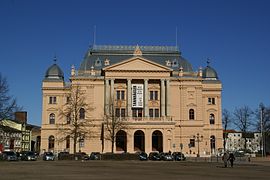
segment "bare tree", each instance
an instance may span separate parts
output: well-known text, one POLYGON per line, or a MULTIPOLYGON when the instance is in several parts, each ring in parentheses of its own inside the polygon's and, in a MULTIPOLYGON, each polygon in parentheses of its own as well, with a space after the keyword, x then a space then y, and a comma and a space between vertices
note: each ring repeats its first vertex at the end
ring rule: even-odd
POLYGON ((58 132, 62 138, 59 138, 59 141, 64 141, 68 137, 69 137, 74 140, 73 141, 73 153, 75 154, 77 151, 77 142, 81 143, 82 140, 90 138, 91 134, 91 127, 93 127, 92 120, 86 117, 87 111, 90 112, 88 111, 94 110, 86 103, 85 99, 86 100, 85 94, 78 85, 76 85, 71 87, 71 90, 69 95, 67 99, 67 101, 59 111, 59 114, 62 119, 66 119, 66 123, 59 123, 58 126, 58 132))
POLYGON ((223 139, 223 143, 224 151, 226 151, 226 146, 227 136, 227 132, 226 132, 228 127, 230 126, 231 122, 231 116, 230 112, 226 109, 223 109, 223 114, 222 112, 223 117, 222 118, 222 122, 224 130, 223 139))
POLYGON ((245 107, 235 108, 233 115, 234 113, 234 123, 238 129, 242 132, 242 135, 244 139, 244 148, 246 151, 247 147, 247 136, 246 138, 247 132, 251 129, 249 128, 253 125, 252 123, 252 119, 253 111, 247 106, 243 106, 245 107))
POLYGON ((16 102, 16 99, 9 95, 9 87, 7 81, 7 79, 1 75, 1 72, 0 74, 0 120, 3 119, 8 118, 12 118, 14 116, 14 112, 21 109, 22 108, 18 106, 16 102))
POLYGON ((120 108, 122 104, 122 102, 121 100, 117 100, 116 102, 116 106, 115 107, 115 102, 114 100, 110 100, 109 106, 108 109, 108 114, 105 114, 104 117, 104 122, 105 130, 104 128, 105 132, 106 130, 104 138, 107 140, 109 140, 111 143, 111 152, 114 153, 114 148, 116 140, 116 135, 118 131, 126 129, 127 125, 126 127, 125 114, 127 113, 121 113, 120 108))

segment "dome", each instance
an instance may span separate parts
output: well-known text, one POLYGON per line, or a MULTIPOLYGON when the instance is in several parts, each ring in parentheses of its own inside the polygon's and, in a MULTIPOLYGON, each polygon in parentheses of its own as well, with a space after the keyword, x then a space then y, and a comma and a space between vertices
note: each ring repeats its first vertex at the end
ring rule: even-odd
POLYGON ((48 68, 45 75, 45 79, 56 80, 64 80, 64 74, 63 72, 57 64, 54 64, 48 68))
POLYGON ((218 78, 217 72, 214 70, 216 69, 214 69, 208 65, 203 71, 203 76, 202 74, 203 78, 208 79, 217 80, 218 78))
POLYGON ((179 64, 179 68, 183 68, 183 72, 193 72, 193 70, 192 66, 187 60, 182 57, 180 57, 179 64))

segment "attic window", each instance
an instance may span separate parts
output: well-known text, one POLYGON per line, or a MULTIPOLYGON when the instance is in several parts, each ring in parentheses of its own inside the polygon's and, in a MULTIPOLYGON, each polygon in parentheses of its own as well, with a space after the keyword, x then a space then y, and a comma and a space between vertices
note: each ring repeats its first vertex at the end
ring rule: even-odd
POLYGON ((104 62, 105 67, 106 66, 110 65, 110 60, 106 58, 104 62))
POLYGON ((172 66, 174 67, 178 67, 178 63, 176 59, 174 61, 173 59, 172 66))
POLYGON ((101 60, 98 58, 95 62, 95 66, 101 66, 101 60))

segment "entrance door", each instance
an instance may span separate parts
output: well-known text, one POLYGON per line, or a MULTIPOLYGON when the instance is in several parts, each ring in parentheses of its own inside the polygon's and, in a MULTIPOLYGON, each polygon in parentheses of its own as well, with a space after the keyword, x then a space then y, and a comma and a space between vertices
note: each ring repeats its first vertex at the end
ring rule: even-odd
POLYGON ((145 151, 145 136, 143 131, 139 130, 137 130, 134 134, 134 151, 138 152, 145 151))
POLYGON ((152 151, 156 151, 163 152, 163 136, 161 131, 157 130, 153 132, 152 135, 152 151))

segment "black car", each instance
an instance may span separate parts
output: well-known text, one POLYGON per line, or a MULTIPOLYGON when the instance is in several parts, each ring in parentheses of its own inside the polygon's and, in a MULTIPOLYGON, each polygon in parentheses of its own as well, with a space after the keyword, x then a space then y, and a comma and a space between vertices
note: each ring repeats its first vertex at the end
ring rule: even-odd
POLYGON ((92 152, 90 155, 90 160, 100 160, 101 158, 101 154, 98 152, 92 152))
POLYGON ((5 151, 3 152, 2 153, 0 159, 8 161, 17 161, 18 160, 17 155, 15 152, 11 151, 5 151))
POLYGON ((26 151, 28 152, 23 152, 20 157, 21 157, 21 160, 28 161, 36 161, 37 159, 36 153, 31 151, 26 151))
POLYGON ((75 153, 75 159, 78 160, 89 160, 89 156, 84 152, 77 152, 79 153, 75 153))
POLYGON ((157 161, 162 160, 160 158, 160 154, 157 152, 150 152, 149 155, 148 159, 150 160, 157 161))
POLYGON ((54 161, 55 159, 55 157, 53 153, 51 152, 45 152, 43 155, 43 160, 46 161, 54 161))
POLYGON ((140 152, 139 155, 139 160, 143 161, 148 160, 148 156, 147 153, 143 152, 140 152))
POLYGON ((175 152, 172 154, 175 161, 182 161, 186 160, 186 158, 183 153, 179 152, 175 152))
POLYGON ((164 161, 173 161, 173 155, 172 157, 171 153, 162 153, 164 152, 160 153, 160 159, 164 161))

